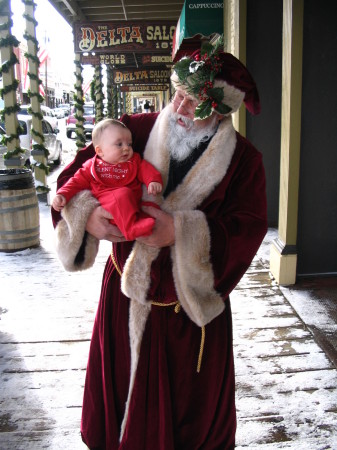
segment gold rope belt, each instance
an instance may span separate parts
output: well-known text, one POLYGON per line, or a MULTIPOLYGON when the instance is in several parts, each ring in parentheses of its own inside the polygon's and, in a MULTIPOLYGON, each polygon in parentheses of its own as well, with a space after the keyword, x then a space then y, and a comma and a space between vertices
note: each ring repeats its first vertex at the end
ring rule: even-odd
MULTIPOLYGON (((201 337, 199 353, 197 367, 197 373, 199 373, 201 368, 202 358, 204 349, 205 339, 205 326, 201 326, 201 337)), ((181 304, 177 301, 172 302, 168 303, 163 303, 154 301, 150 301, 153 306, 165 307, 174 306, 174 309, 175 313, 179 313, 181 309, 181 304)), ((120 269, 114 256, 113 249, 111 252, 111 259, 115 268, 120 276, 122 276, 122 272, 120 269)))

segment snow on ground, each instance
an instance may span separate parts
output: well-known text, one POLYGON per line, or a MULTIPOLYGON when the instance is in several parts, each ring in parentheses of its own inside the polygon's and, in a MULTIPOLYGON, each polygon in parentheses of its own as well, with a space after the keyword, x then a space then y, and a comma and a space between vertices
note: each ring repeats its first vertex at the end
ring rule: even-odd
MULTIPOLYGON (((276 346, 288 345, 273 341, 273 336, 268 328, 271 320, 268 316, 268 308, 261 300, 258 304, 259 311, 254 311, 259 315, 261 329, 256 332, 265 333, 260 342, 256 336, 251 340, 244 336, 244 325, 240 341, 241 345, 240 350, 245 359, 238 358, 236 365, 237 377, 242 396, 238 399, 239 421, 240 427, 238 434, 240 448, 259 449, 292 448, 297 450, 320 449, 337 449, 337 445, 327 447, 323 429, 321 434, 322 445, 316 440, 311 441, 311 437, 330 408, 330 416, 334 414, 335 400, 327 395, 326 389, 337 379, 335 371, 328 371, 325 380, 314 369, 310 374, 306 373, 277 373, 279 360, 267 367, 268 362, 262 356, 274 346, 276 355, 280 349, 276 346), (251 420, 246 411, 253 413, 262 408, 266 408, 266 415, 272 412, 275 422, 283 415, 283 425, 290 434, 297 433, 305 440, 294 447, 294 442, 283 442, 276 444, 262 444, 268 434, 265 422, 251 420), (251 434, 260 435, 260 445, 249 445, 251 434), (312 414, 312 420, 307 420, 308 409, 312 409, 314 405, 318 405, 312 414), (258 389, 264 388, 265 399, 261 398, 258 389), (245 411, 245 417, 240 417, 241 411, 245 411), (278 390, 272 389, 277 381, 278 390), (316 383, 319 389, 311 390, 316 383), (295 395, 289 395, 289 391, 294 391, 295 395), (262 324, 266 318, 266 327, 262 324), (296 387, 301 386, 301 391, 296 387)), ((41 246, 37 249, 27 249, 11 255, 0 251, 0 277, 2 286, 10 286, 11 281, 3 280, 4 274, 14 274, 14 280, 18 280, 17 272, 25 273, 24 285, 27 292, 34 292, 36 286, 28 284, 37 278, 30 278, 27 272, 31 266, 38 270, 40 256, 47 253, 51 256, 50 261, 56 273, 49 274, 48 289, 48 296, 57 298, 69 289, 70 277, 73 281, 73 286, 86 291, 84 296, 93 296, 97 299, 104 262, 110 251, 111 243, 101 242, 98 260, 99 268, 94 272, 75 274, 66 274, 62 268, 58 269, 55 261, 54 234, 50 216, 50 205, 39 201, 41 246), (26 272, 22 272, 19 260, 24 261, 26 272), (92 280, 88 289, 88 279, 92 280)), ((309 291, 297 291, 290 288, 281 288, 281 292, 290 302, 305 322, 313 317, 324 323, 331 320, 323 305, 316 301, 313 293, 309 291)), ((258 257, 268 269, 270 244, 277 235, 277 229, 270 229, 258 253, 258 257)), ((285 329, 287 320, 290 328, 292 319, 286 317, 288 306, 280 296, 274 299, 284 316, 274 320, 284 321, 285 329)), ((318 352, 314 345, 306 350, 311 362, 316 360, 318 367, 325 355, 318 352)), ((55 194, 56 180, 59 170, 55 170, 48 178, 48 183, 52 190, 50 198, 55 194)), ((249 314, 249 308, 245 309, 246 300, 242 294, 241 302, 244 307, 240 311, 240 318, 245 321, 245 314, 249 314)), ((41 277, 49 273, 45 258, 41 258, 41 277)), ((73 157, 69 151, 65 156, 65 164, 73 157)), ((331 328, 336 330, 336 324, 331 322, 331 328)), ((275 424, 275 429, 283 430, 275 424)), ((2 289, 1 298, 5 294, 2 289)), ((329 438, 329 430, 325 436, 329 438)), ((297 330, 299 334, 304 330, 297 330)))

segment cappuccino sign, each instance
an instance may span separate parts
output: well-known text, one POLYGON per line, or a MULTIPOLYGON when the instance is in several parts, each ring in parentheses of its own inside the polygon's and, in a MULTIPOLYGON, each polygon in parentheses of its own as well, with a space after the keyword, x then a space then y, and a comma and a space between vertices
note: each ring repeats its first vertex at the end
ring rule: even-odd
POLYGON ((102 53, 125 52, 164 52, 171 53, 173 37, 177 23, 173 21, 160 21, 154 22, 134 21, 122 22, 106 22, 74 23, 74 35, 75 53, 82 53, 91 52, 102 53))

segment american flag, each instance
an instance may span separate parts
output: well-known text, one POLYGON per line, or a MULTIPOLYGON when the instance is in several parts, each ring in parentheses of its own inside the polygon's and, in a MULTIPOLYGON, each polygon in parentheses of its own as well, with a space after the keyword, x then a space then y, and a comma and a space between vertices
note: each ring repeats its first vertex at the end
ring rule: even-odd
MULTIPOLYGON (((30 86, 30 81, 28 75, 28 60, 26 57, 25 59, 24 76, 23 89, 26 93, 27 92, 30 86)), ((45 48, 39 50, 38 55, 37 55, 40 61, 40 66, 45 63, 49 55, 47 48, 45 48)), ((45 96, 45 91, 42 82, 39 86, 40 95, 45 96)))

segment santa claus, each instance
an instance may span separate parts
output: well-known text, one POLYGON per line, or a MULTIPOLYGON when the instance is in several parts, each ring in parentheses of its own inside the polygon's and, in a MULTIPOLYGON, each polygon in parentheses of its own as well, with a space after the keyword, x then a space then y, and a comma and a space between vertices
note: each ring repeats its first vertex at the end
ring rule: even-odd
MULTIPOLYGON (((83 440, 90 449, 133 450, 222 450, 234 448, 236 425, 234 367, 232 341, 232 321, 229 295, 249 266, 267 230, 265 184, 265 176, 261 155, 250 142, 236 132, 232 123, 232 115, 243 102, 251 113, 259 113, 259 100, 255 83, 245 67, 233 56, 222 51, 219 45, 204 44, 202 50, 176 63, 172 77, 175 93, 172 102, 159 113, 125 115, 120 119, 133 131, 133 148, 162 173, 164 188, 160 208, 148 207, 145 211, 157 220, 152 235, 127 242, 117 228, 110 224, 111 215, 101 207, 88 191, 75 196, 64 209, 61 217, 54 211, 53 216, 56 227, 58 253, 67 270, 82 270, 94 264, 100 238, 112 241, 112 251, 108 258, 103 277, 101 295, 93 331, 85 384, 81 430, 83 440)), ((94 152, 90 145, 78 153, 74 161, 62 173, 58 181, 60 187, 94 152)))

